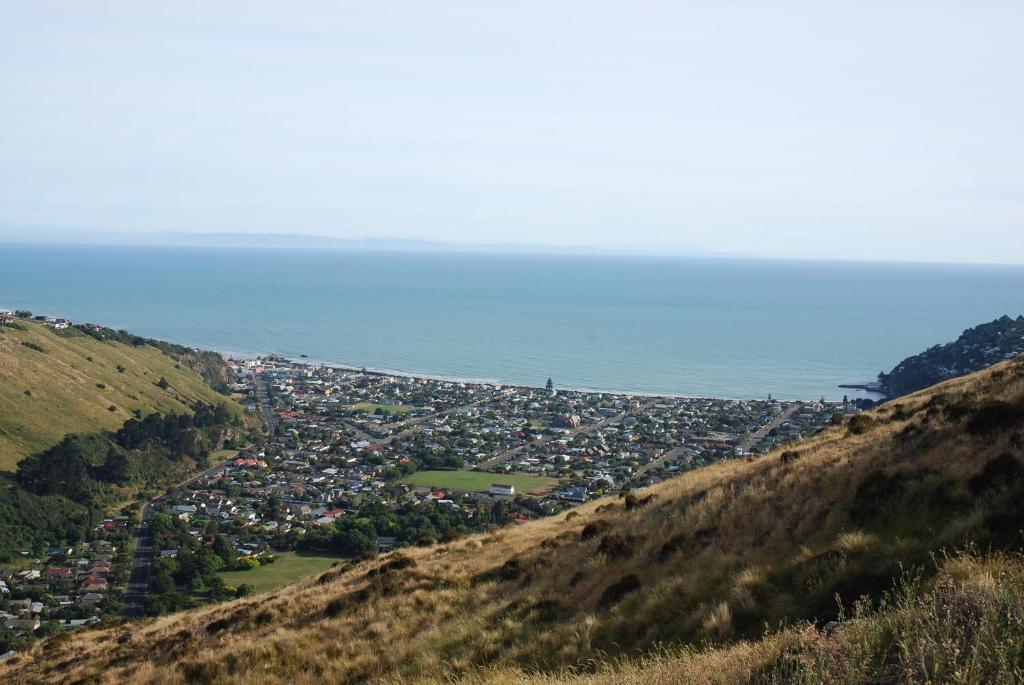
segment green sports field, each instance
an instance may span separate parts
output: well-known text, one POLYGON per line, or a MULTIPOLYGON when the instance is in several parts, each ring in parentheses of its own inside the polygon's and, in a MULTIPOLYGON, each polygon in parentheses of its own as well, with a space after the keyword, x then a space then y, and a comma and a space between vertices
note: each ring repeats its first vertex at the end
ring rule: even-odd
POLYGON ((227 584, 236 587, 244 583, 252 585, 257 593, 272 590, 322 572, 341 559, 337 557, 299 554, 291 552, 277 554, 274 563, 263 565, 253 570, 223 572, 219 574, 227 584))
POLYGON ((492 483, 511 484, 521 493, 528 494, 543 488, 558 485, 558 480, 553 478, 515 474, 498 474, 483 472, 457 470, 453 471, 419 471, 401 480, 416 487, 434 487, 444 490, 464 492, 479 492, 486 491, 492 483))
POLYGON ((403 416, 422 409, 422 407, 413 405, 394 405, 363 402, 351 406, 356 411, 371 414, 380 409, 389 414, 395 416, 403 416))

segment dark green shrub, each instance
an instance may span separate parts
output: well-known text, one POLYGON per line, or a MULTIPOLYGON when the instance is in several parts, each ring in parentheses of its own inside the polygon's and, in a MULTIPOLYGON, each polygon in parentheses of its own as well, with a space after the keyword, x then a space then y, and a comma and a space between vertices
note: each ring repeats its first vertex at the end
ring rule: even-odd
POLYGON ((996 457, 986 463, 980 472, 970 479, 969 486, 971 493, 977 495, 986 491, 1000 489, 1021 478, 1023 469, 1019 461, 1007 452, 996 457))
POLYGON ((997 401, 987 404, 976 411, 967 422, 966 430, 973 435, 978 436, 1011 429, 1024 423, 1024 403, 1020 402, 1012 403, 1001 401, 997 401))
POLYGON ((639 589, 641 585, 639 578, 634 574, 628 574, 605 589, 599 599, 598 604, 601 608, 606 608, 618 603, 626 595, 639 589))
POLYGON ((611 559, 618 559, 627 558, 632 555, 635 545, 635 538, 632 536, 625 536, 613 533, 603 537, 598 545, 597 552, 604 554, 611 559))
POLYGON ((848 421, 848 429, 849 433, 857 435, 866 433, 872 430, 876 425, 876 421, 873 417, 866 414, 856 414, 848 421))
POLYGON ((585 526, 581 533, 580 538, 585 541, 595 537, 610 527, 609 522, 603 519, 596 519, 585 526))

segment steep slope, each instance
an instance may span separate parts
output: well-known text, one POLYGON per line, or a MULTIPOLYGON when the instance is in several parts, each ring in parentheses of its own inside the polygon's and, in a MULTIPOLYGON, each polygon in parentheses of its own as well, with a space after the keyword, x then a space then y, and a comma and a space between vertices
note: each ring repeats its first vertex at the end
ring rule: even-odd
MULTIPOLYGON (((761 457, 716 464, 627 497, 594 502, 562 516, 439 545, 343 564, 315 579, 265 595, 134 624, 89 630, 48 641, 0 668, 0 678, 15 682, 234 682, 297 683, 440 680, 457 677, 500 682, 562 678, 563 669, 612 669, 602 682, 686 682, 695 672, 710 683, 775 677, 766 669, 814 628, 799 629, 800 622, 834 620, 861 595, 878 600, 908 568, 919 567, 927 577, 937 572, 932 554, 971 543, 983 549, 1018 548, 1024 512, 1024 360, 1015 360, 904 398, 824 432, 798 446, 761 457), (707 645, 711 651, 677 653, 616 666, 614 658, 640 658, 661 646, 707 645)), ((1005 588, 986 568, 996 561, 964 561, 975 564, 993 594, 1005 588)), ((851 637, 854 624, 843 623, 834 640, 851 637)), ((912 601, 893 611, 913 617, 912 601)))
POLYGON ((13 470, 18 461, 29 454, 53 446, 67 433, 112 430, 120 427, 138 409, 144 414, 155 412, 180 413, 189 411, 189 406, 199 400, 212 404, 223 402, 224 398, 214 391, 197 372, 159 349, 138 339, 135 345, 113 340, 98 340, 72 328, 56 332, 39 323, 21 320, 13 326, 0 326, 0 469, 13 470), (167 380, 167 388, 159 387, 161 377, 167 380))
POLYGON ((1005 316, 966 330, 954 341, 932 347, 918 354, 905 358, 888 373, 879 374, 878 385, 887 396, 894 398, 925 388, 953 377, 963 376, 1024 352, 1024 316, 1019 316, 1015 319, 1005 316))

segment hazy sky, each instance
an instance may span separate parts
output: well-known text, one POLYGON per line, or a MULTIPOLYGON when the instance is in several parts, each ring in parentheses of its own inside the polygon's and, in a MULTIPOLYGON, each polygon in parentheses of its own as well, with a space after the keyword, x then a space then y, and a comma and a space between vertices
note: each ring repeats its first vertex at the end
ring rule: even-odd
POLYGON ((300 2, 60 2, 0 0, 0 228, 66 227, 110 231, 264 232, 504 243, 554 244, 671 253, 1024 263, 1024 2, 806 2, 716 0, 711 2, 300 2))

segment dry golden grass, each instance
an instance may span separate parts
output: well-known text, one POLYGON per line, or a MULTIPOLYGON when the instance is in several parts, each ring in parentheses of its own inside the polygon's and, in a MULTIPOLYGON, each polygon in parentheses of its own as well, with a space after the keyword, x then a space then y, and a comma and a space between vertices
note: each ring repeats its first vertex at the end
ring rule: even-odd
POLYGON ((745 682, 800 639, 800 621, 833 618, 839 593, 848 603, 864 592, 879 598, 906 565, 929 564, 930 553, 975 538, 986 544, 1002 544, 995 516, 1011 505, 1005 492, 972 495, 968 485, 997 455, 1011 454, 1019 463, 1024 435, 1018 427, 974 436, 963 427, 980 405, 996 400, 1024 403, 1024 361, 1016 361, 900 400, 875 412, 875 428, 853 436, 843 427, 832 428, 795 447, 800 456, 774 454, 713 465, 651 488, 652 502, 630 511, 616 498, 589 503, 576 512, 433 547, 407 550, 360 563, 346 562, 319 577, 263 595, 142 622, 81 631, 62 642, 38 645, 0 668, 0 681, 28 682, 320 684, 377 681, 561 682, 579 677, 588 682, 745 682))

